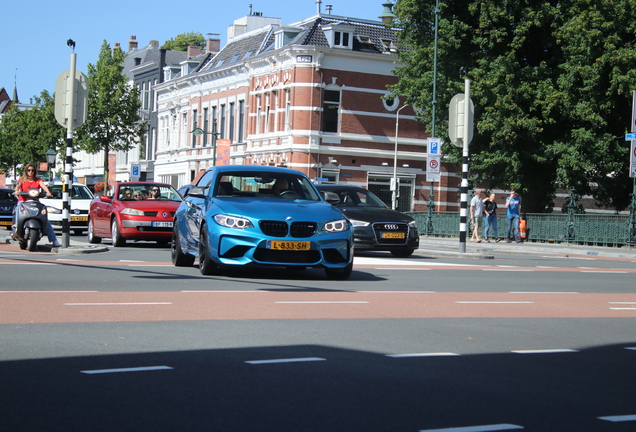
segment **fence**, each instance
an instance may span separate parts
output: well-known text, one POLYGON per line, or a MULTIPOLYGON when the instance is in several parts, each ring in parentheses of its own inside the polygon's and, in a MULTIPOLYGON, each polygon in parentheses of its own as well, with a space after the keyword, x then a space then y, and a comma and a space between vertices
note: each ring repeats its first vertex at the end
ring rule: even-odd
MULTIPOLYGON (((534 242, 562 242, 589 245, 621 247, 619 246, 636 246, 634 232, 634 228, 629 215, 547 214, 533 214, 526 214, 527 226, 527 241, 534 242)), ((458 212, 432 212, 431 222, 429 225, 428 212, 408 212, 407 214, 415 219, 420 233, 438 237, 458 237, 460 216, 458 212)), ((498 237, 505 238, 507 230, 507 219, 505 214, 498 214, 498 237)))

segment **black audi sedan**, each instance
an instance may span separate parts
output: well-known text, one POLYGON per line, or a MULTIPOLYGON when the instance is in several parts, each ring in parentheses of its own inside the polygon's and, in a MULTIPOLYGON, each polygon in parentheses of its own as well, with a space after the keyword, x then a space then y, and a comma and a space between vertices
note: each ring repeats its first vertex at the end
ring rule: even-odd
POLYGON ((341 211, 354 227, 354 245, 356 251, 389 251, 393 256, 401 258, 409 257, 419 246, 419 233, 414 219, 407 215, 389 208, 373 193, 361 187, 357 186, 325 184, 315 186, 324 195, 326 200, 330 202, 341 211), (338 199, 336 203, 335 197, 333 194, 337 195, 338 199))
POLYGON ((0 226, 4 226, 7 230, 11 229, 13 214, 13 210, 17 202, 17 198, 14 194, 14 190, 9 188, 0 188, 0 226))

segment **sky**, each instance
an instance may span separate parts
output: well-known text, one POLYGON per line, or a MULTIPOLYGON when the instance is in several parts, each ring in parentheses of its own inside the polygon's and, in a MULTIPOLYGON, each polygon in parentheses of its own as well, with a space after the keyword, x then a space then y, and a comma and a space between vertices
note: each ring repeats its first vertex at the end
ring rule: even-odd
MULTIPOLYGON (((227 28, 237 19, 249 14, 250 3, 254 12, 262 12, 263 16, 281 18, 284 25, 315 15, 318 9, 315 0, 258 0, 242 2, 226 1, 202 1, 188 2, 169 0, 111 0, 107 2, 67 0, 60 2, 49 0, 15 1, 3 0, 1 9, 3 20, 0 30, 0 88, 4 87, 11 98, 16 83, 20 102, 27 103, 44 90, 54 94, 56 80, 59 74, 70 68, 71 48, 67 46, 67 40, 72 38, 76 42, 77 69, 86 74, 88 63, 95 64, 104 40, 112 47, 119 42, 125 51, 131 36, 135 34, 139 48, 147 46, 151 40, 158 40, 160 45, 182 33, 196 32, 206 37, 208 33, 220 34, 222 46, 226 43, 227 28)), ((383 10, 383 0, 322 0, 321 12, 327 14, 326 5, 334 6, 330 14, 377 21, 383 10)))

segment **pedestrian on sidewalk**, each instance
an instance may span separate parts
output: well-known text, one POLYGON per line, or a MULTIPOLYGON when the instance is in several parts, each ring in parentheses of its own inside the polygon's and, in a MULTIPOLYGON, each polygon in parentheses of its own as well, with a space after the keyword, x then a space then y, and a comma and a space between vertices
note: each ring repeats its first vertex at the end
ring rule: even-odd
POLYGON ((497 212, 497 205, 495 201, 496 196, 495 193, 491 193, 488 198, 484 198, 484 212, 485 216, 484 218, 485 222, 484 239, 486 242, 490 242, 489 233, 491 227, 493 232, 495 242, 499 242, 497 212))
POLYGON ((517 243, 521 243, 521 239, 519 235, 519 220, 521 212, 521 199, 514 188, 510 192, 510 196, 506 198, 507 218, 508 225, 507 230, 506 242, 510 243, 512 241, 513 237, 517 243))
POLYGON ((471 201, 470 208, 470 217, 473 224, 473 230, 471 238, 471 242, 481 242, 479 235, 479 229, 482 224, 484 213, 484 206, 482 193, 484 192, 480 189, 476 189, 475 194, 471 201))

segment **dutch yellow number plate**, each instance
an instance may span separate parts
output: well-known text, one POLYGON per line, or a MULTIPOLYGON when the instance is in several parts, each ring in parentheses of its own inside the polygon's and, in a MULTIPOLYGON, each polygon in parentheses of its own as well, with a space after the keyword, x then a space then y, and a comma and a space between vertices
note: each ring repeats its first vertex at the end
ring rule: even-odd
POLYGON ((405 238, 405 233, 401 232, 383 232, 382 234, 382 238, 391 239, 401 239, 405 238))
POLYGON ((267 241, 266 248, 276 250, 288 250, 305 251, 310 250, 310 241, 267 241))
POLYGON ((10 221, 0 221, 0 225, 10 225, 13 223, 10 221))
POLYGON ((88 221, 88 216, 71 216, 70 219, 70 221, 88 221))

